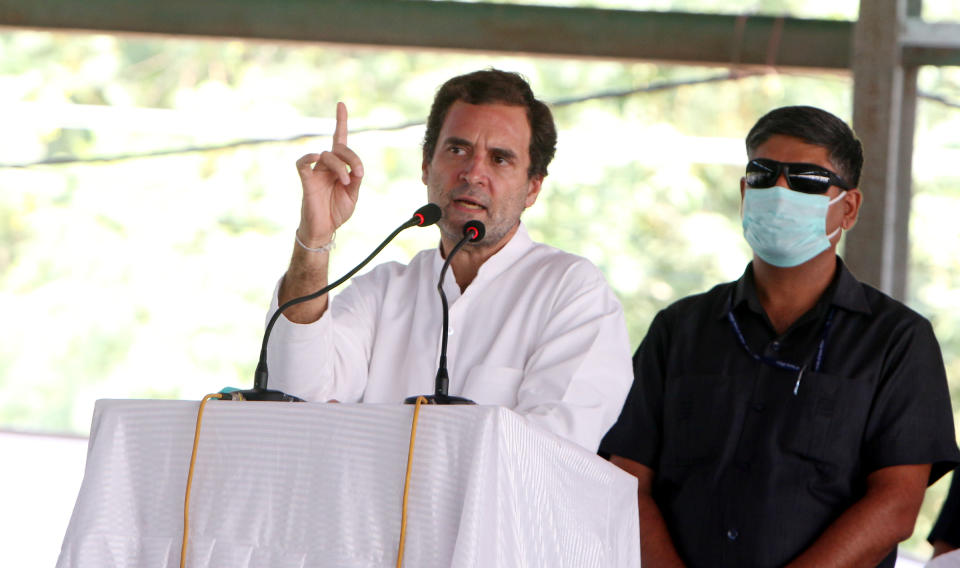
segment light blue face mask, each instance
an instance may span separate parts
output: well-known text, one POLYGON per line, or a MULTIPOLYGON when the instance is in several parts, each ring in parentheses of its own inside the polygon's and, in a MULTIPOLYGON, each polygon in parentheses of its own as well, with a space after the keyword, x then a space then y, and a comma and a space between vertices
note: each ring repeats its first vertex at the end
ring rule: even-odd
POLYGON ((840 227, 830 234, 826 235, 826 215, 830 206, 842 199, 846 191, 841 192, 833 201, 824 195, 802 193, 780 186, 761 189, 747 188, 744 193, 742 223, 745 238, 757 256, 769 264, 779 267, 794 267, 808 261, 829 248, 831 238, 840 232, 840 227))

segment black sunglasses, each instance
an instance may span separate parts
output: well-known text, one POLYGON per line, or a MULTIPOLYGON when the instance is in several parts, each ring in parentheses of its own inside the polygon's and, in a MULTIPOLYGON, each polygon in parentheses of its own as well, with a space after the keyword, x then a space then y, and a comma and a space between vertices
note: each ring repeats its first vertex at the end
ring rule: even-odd
POLYGON ((786 178, 788 187, 793 190, 810 194, 825 194, 831 185, 844 189, 852 189, 852 187, 836 174, 816 164, 806 163, 786 163, 764 158, 759 158, 750 161, 746 168, 745 181, 747 185, 753 188, 769 188, 775 185, 782 172, 786 178))

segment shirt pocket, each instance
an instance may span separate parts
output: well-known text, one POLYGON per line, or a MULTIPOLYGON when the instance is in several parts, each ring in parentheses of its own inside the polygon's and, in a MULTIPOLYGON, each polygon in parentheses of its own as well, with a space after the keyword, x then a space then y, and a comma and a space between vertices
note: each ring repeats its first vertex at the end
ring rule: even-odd
POLYGON ((517 404, 517 394, 523 375, 521 370, 509 367, 479 365, 471 368, 467 375, 461 395, 483 405, 497 405, 509 408, 515 408, 517 404))
POLYGON ((676 465, 685 466, 713 459, 721 453, 731 426, 735 405, 734 379, 730 377, 721 375, 687 375, 668 381, 664 396, 663 439, 661 460, 664 465, 676 465))
POLYGON ((792 395, 781 435, 781 441, 786 451, 819 463, 825 474, 836 475, 855 467, 859 458, 866 420, 873 397, 869 385, 864 381, 839 376, 806 371, 800 380, 796 396, 792 395))

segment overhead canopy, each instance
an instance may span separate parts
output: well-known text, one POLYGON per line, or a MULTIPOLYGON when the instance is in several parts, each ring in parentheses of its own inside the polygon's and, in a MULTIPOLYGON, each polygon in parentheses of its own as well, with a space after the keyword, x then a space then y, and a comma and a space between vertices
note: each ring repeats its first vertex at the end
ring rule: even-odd
MULTIPOLYGON (((762 16, 745 16, 440 1, 334 0, 320 3, 309 0, 166 0, 162 2, 131 2, 127 0, 0 0, 0 25, 30 28, 179 35, 406 47, 649 60, 683 64, 752 65, 850 70, 854 22, 762 16)), ((960 65, 960 25, 935 24, 936 34, 927 26, 907 29, 911 44, 903 57, 908 64, 960 65)))

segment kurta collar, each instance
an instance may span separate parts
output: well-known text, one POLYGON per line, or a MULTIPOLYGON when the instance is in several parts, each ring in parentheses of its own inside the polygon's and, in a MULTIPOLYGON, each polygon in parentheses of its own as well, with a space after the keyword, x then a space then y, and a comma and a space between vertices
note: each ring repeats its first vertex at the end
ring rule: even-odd
MULTIPOLYGON (((481 286, 497 277, 510 267, 533 247, 535 243, 531 239, 525 226, 521 220, 516 231, 509 241, 496 253, 489 258, 481 265, 475 278, 468 288, 481 286)), ((452 269, 448 268, 449 273, 445 276, 444 289, 449 299, 460 296, 459 288, 456 284, 452 269)), ((438 245, 434 253, 434 259, 435 273, 439 276, 439 272, 442 268, 444 261, 438 245)))

